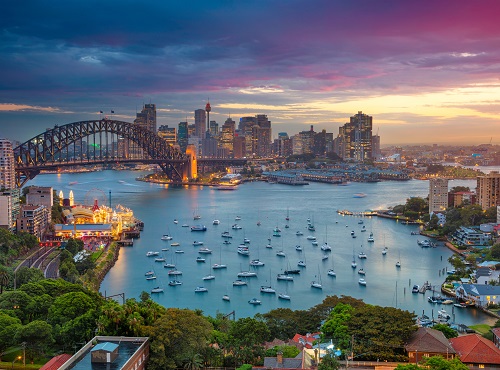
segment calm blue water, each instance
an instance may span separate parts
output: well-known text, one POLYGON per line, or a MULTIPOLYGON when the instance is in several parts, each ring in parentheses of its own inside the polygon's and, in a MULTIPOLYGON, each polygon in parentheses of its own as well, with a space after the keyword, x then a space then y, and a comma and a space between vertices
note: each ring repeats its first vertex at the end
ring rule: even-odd
MULTIPOLYGON (((238 317, 251 316, 258 312, 263 313, 275 308, 306 309, 321 302, 327 295, 347 295, 362 299, 368 303, 384 306, 396 306, 419 314, 436 315, 441 306, 433 306, 425 300, 428 294, 411 294, 411 286, 428 281, 438 286, 444 280, 443 269, 451 267, 447 261, 451 253, 446 247, 422 249, 417 244, 418 237, 410 234, 419 227, 403 225, 394 221, 375 217, 363 219, 364 225, 359 224, 359 217, 337 215, 337 209, 363 211, 369 209, 382 209, 403 203, 411 196, 428 196, 428 181, 364 183, 352 183, 346 186, 312 183, 308 186, 297 187, 259 182, 244 184, 234 191, 219 191, 209 187, 167 188, 160 185, 134 181, 142 173, 122 171, 105 171, 81 174, 42 175, 27 184, 50 185, 67 195, 70 189, 74 192, 76 202, 92 203, 94 197, 108 204, 110 190, 112 205, 122 204, 134 210, 135 215, 145 222, 145 229, 132 248, 122 248, 119 259, 102 283, 101 292, 109 295, 124 293, 127 298, 138 298, 141 293, 159 285, 165 289, 164 293, 153 295, 154 299, 166 307, 198 308, 211 315, 234 311, 238 317), (180 278, 184 285, 174 287, 168 286, 168 270, 145 253, 159 250, 169 262, 174 262, 183 273, 180 278), (307 265, 293 282, 276 281, 276 275, 289 267, 296 269, 298 260, 305 260, 307 265), (247 278, 248 286, 233 287, 232 283, 242 269, 259 272, 257 277, 247 278), (258 291, 261 285, 270 285, 278 291, 291 295, 291 301, 280 301, 276 295, 262 294, 258 291), (204 255, 206 263, 195 262, 200 247, 191 245, 195 240, 204 242, 203 246, 213 250, 212 255, 204 255), (367 287, 358 285, 359 274, 350 266, 354 253, 357 264, 366 271, 367 287), (159 239, 166 233, 171 234, 185 254, 174 254, 170 243, 159 239), (241 256, 235 251, 244 238, 250 239, 250 257, 241 256), (192 232, 181 224, 205 224, 208 230, 203 233, 192 232), (334 248, 327 260, 322 260, 323 253, 320 248, 325 240, 334 248), (222 231, 228 231, 233 235, 232 244, 223 245, 222 231), (154 268, 158 279, 147 282, 143 273, 154 268), (258 258, 266 264, 262 267, 249 267, 251 258, 258 258), (320 290, 310 288, 311 280, 321 280, 324 289, 320 290), (211 270, 210 265, 221 262, 228 265, 227 269, 211 270), (261 306, 253 306, 247 303, 253 296, 263 301, 261 306), (312 220, 316 228, 316 232, 307 232, 307 218, 312 220), (309 234, 316 236, 319 246, 313 246, 306 238, 309 234), (282 230, 281 237, 272 237, 273 229, 277 226, 282 230), (208 293, 194 293, 196 286, 205 286, 208 293), (203 281, 202 277, 210 273, 216 276, 215 280, 203 281), (369 232, 374 233, 375 243, 367 243, 369 232), (326 274, 333 267, 338 277, 332 278, 326 274), (369 257, 360 261, 357 256, 361 250, 369 257), (276 251, 285 250, 286 258, 276 256, 276 251), (202 216, 201 221, 192 220, 195 212, 202 216), (230 229, 235 222, 242 226, 241 230, 230 229), (290 228, 285 228, 287 212, 290 218, 290 228), (230 303, 222 300, 223 294, 230 295, 230 303), (221 220, 221 225, 211 225, 214 218, 221 220), (352 197, 357 193, 366 193, 364 198, 352 197), (385 245, 389 250, 385 257, 381 252, 385 245), (303 247, 302 253, 295 250, 296 244, 303 247), (398 259, 403 266, 399 269, 394 266, 398 259), (354 240, 350 234, 353 229, 358 237, 354 240), (272 249, 265 248, 270 237, 272 249), (298 230, 303 232, 304 236, 295 236, 298 230), (164 247, 171 249, 165 253, 160 251, 164 247), (360 232, 363 225, 368 232, 360 232), (237 215, 241 220, 235 221, 237 215)), ((468 324, 495 321, 476 310, 454 308, 456 322, 468 324)), ((475 187, 475 181, 450 181, 450 187, 461 185, 475 187)), ((453 307, 448 305, 447 310, 451 315, 453 307)))

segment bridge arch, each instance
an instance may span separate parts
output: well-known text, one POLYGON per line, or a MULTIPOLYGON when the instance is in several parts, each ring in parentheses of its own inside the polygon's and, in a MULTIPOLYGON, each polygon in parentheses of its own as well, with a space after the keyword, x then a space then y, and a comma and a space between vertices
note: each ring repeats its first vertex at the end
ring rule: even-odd
POLYGON ((32 138, 14 149, 14 155, 16 171, 17 186, 21 187, 27 181, 34 178, 42 170, 61 166, 80 165, 92 163, 103 163, 115 161, 120 162, 119 158, 79 158, 79 161, 63 162, 62 157, 64 153, 71 145, 87 137, 98 135, 102 140, 102 134, 115 134, 136 143, 151 160, 128 160, 136 162, 158 163, 167 176, 175 182, 181 182, 186 175, 189 159, 179 150, 168 144, 160 137, 156 133, 131 123, 116 120, 102 119, 76 122, 54 127, 32 138))

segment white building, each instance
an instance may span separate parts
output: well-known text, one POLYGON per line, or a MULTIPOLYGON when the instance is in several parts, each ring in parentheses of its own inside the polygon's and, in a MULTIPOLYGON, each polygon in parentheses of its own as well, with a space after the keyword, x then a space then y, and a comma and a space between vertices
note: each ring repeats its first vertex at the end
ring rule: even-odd
POLYGON ((45 233, 50 222, 51 215, 50 213, 50 209, 43 205, 22 205, 21 212, 17 220, 17 232, 25 232, 31 234, 35 236, 40 240, 42 239, 45 233))
POLYGON ((30 186, 26 195, 26 204, 35 205, 43 205, 49 208, 53 207, 53 187, 46 187, 30 186))
POLYGON ((445 211, 448 207, 448 180, 441 178, 433 178, 429 180, 429 213, 436 212, 445 211))
POLYGON ((19 189, 11 189, 0 192, 0 227, 7 229, 14 232, 16 228, 16 220, 19 214, 20 209, 19 194, 19 189))
POLYGON ((477 203, 485 210, 491 207, 500 205, 500 173, 497 171, 491 171, 490 173, 483 176, 477 176, 477 185, 476 189, 477 195, 477 203))

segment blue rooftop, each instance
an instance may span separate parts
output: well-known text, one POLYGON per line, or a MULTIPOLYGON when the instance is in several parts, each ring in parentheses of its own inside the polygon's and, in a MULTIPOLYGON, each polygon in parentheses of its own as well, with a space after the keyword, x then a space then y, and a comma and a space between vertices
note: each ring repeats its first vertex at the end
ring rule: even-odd
POLYGON ((118 344, 109 342, 102 342, 104 343, 100 343, 94 346, 91 351, 92 352, 99 350, 105 350, 103 351, 113 352, 117 348, 119 347, 118 344))

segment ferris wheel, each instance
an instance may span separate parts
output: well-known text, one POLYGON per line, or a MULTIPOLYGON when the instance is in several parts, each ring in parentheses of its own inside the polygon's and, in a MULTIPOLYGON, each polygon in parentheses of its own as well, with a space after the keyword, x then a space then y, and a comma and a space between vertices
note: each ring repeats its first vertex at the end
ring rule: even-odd
POLYGON ((97 203, 98 206, 105 205, 106 203, 106 196, 103 190, 97 188, 93 188, 88 191, 85 195, 84 205, 87 206, 92 207, 97 203))

